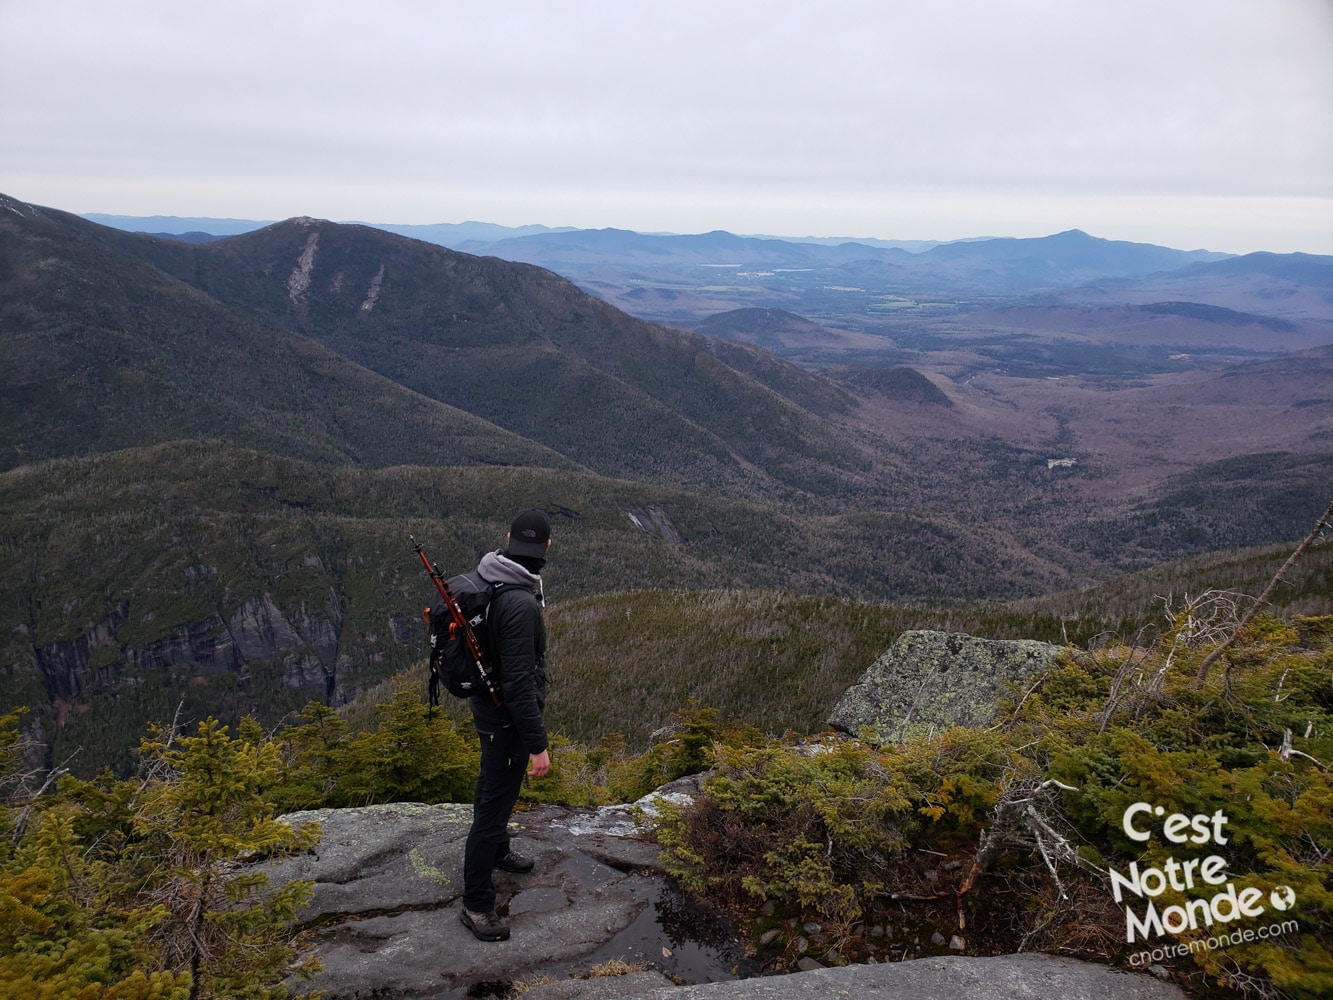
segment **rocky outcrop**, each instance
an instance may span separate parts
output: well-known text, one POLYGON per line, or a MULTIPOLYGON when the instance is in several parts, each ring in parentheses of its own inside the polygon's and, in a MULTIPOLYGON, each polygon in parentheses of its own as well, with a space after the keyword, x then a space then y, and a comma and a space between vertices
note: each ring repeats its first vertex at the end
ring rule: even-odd
POLYGON ((231 616, 228 627, 243 663, 280 662, 283 668, 283 683, 290 688, 313 688, 324 695, 334 690, 343 617, 337 593, 331 588, 325 607, 326 617, 312 615, 306 602, 301 602, 290 621, 284 617, 269 595, 250 599, 231 616))
POLYGON ((342 601, 336 589, 330 587, 323 608, 324 616, 311 613, 306 601, 302 601, 292 619, 292 625, 300 639, 330 670, 335 663, 338 655, 344 620, 342 601))
MULTIPOLYGON (((324 967, 314 984, 330 1000, 366 997, 427 997, 482 981, 515 980, 542 970, 593 961, 607 945, 632 957, 642 917, 652 926, 654 906, 664 887, 655 871, 658 851, 650 842, 599 832, 572 832, 589 812, 546 806, 515 814, 513 834, 518 847, 536 860, 536 871, 523 877, 496 872, 497 887, 514 931, 508 943, 480 943, 460 923, 462 853, 471 819, 471 806, 399 804, 295 814, 285 819, 294 826, 310 820, 321 822, 324 834, 316 852, 283 861, 271 868, 271 880, 309 879, 314 882, 314 898, 298 918, 312 928, 307 934, 324 967)), ((663 957, 638 946, 639 960, 663 957)))
MULTIPOLYGON (((303 601, 285 616, 269 593, 242 602, 227 618, 217 613, 173 627, 162 637, 138 646, 121 645, 116 634, 129 618, 129 607, 121 606, 104 622, 88 627, 79 637, 32 645, 33 658, 50 701, 73 701, 89 698, 113 685, 126 667, 138 672, 175 671, 206 675, 240 672, 252 665, 275 664, 286 687, 309 690, 310 696, 334 701, 340 667, 352 662, 343 647, 344 613, 340 594, 331 586, 322 605, 303 601)), ((412 638, 405 622, 390 620, 386 632, 400 645, 412 638)))
POLYGON ((115 628, 124 621, 124 609, 116 609, 109 622, 93 626, 77 637, 33 647, 33 656, 48 698, 52 701, 73 701, 82 696, 86 690, 95 691, 112 682, 119 675, 121 664, 117 662, 93 666, 93 650, 104 648, 114 642, 115 628))
MULTIPOLYGON (((685 920, 680 914, 693 905, 659 875, 657 847, 628 821, 630 806, 593 810, 543 806, 515 814, 512 832, 517 846, 536 860, 534 872, 521 876, 495 873, 500 900, 506 905, 513 936, 501 943, 480 943, 459 923, 462 852, 471 817, 470 805, 397 804, 293 814, 285 820, 294 825, 317 820, 324 837, 313 852, 269 865, 271 880, 305 879, 314 882, 313 900, 298 917, 307 926, 302 938, 324 965, 314 984, 330 1000, 415 1000, 419 998, 506 995, 510 983, 552 980, 545 985, 528 985, 528 1000, 598 1000, 623 997, 728 1000, 804 998, 1030 998, 1072 1000, 1183 1000, 1184 993, 1152 978, 1067 959, 1035 955, 982 958, 939 956, 901 963, 820 969, 792 975, 742 978, 758 971, 732 929, 715 915, 685 920), (569 978, 614 959, 646 969, 633 975, 596 979, 569 978)), ((687 796, 698 782, 661 790, 664 797, 687 796)))
POLYGON ((1030 640, 987 640, 964 634, 919 630, 905 632, 840 699, 828 721, 833 728, 883 744, 900 741, 907 736, 956 726, 985 727, 994 721, 996 700, 1011 682, 1027 685, 1051 667, 1066 650, 1062 647, 1030 640))
POLYGON ((246 663, 266 660, 302 644, 300 638, 291 624, 286 620, 269 595, 251 598, 239 607, 231 616, 228 623, 228 630, 240 656, 246 663))
POLYGON ((34 659, 42 680, 43 686, 49 700, 71 700, 78 697, 84 688, 90 662, 89 642, 83 637, 33 647, 34 659))
POLYGON ((650 537, 655 537, 672 544, 682 544, 683 538, 664 510, 656 505, 648 506, 622 506, 621 509, 632 526, 641 533, 650 537))
POLYGON ((192 672, 208 674, 238 670, 245 662, 225 621, 215 614, 173 628, 166 636, 137 648, 126 648, 122 650, 126 663, 140 670, 188 670, 192 672))
POLYGON ((1150 978, 1076 960, 1036 954, 1019 954, 994 957, 942 956, 889 964, 846 966, 771 977, 676 987, 658 973, 643 973, 611 979, 573 980, 542 985, 524 991, 525 1000, 710 1000, 974 1000, 1146 1000, 1185 1000, 1185 994, 1177 987, 1150 978))

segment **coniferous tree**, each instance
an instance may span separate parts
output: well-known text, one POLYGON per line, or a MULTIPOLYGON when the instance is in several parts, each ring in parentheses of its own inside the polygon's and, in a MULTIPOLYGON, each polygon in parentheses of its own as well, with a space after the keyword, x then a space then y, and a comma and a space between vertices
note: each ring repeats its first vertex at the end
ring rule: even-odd
POLYGON ((152 764, 167 771, 131 818, 136 842, 126 858, 157 865, 142 887, 169 915, 152 932, 169 967, 189 969, 192 985, 190 996, 285 997, 286 987, 278 984, 292 957, 288 932, 299 908, 310 897, 310 884, 298 882, 271 889, 265 871, 240 859, 304 850, 318 840, 317 827, 295 829, 277 820, 269 794, 280 776, 278 747, 270 742, 255 744, 230 736, 218 721, 209 719, 199 724, 197 736, 174 739, 160 737, 144 741, 142 752, 152 764))
MULTIPOLYGON (((261 859, 310 847, 319 835, 313 824, 297 830, 277 821, 269 792, 279 773, 277 745, 230 737, 224 727, 210 718, 189 738, 158 731, 141 743, 143 774, 133 781, 61 779, 56 793, 23 805, 32 815, 21 827, 14 823, 21 809, 5 808, 7 836, 0 847, 0 1000, 200 1000, 218 997, 276 1000, 290 994, 284 979, 313 971, 313 966, 292 966, 291 928, 298 908, 311 894, 309 882, 270 887, 261 859)), ((0 718, 0 748, 16 741, 16 715, 0 718)))

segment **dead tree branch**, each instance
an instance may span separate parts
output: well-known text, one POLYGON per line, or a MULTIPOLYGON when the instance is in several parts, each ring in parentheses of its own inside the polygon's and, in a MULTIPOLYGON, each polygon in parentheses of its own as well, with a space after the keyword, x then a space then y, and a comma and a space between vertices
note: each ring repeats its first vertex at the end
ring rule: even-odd
MULTIPOLYGON (((30 796, 15 822, 11 838, 13 844, 17 846, 26 832, 27 826, 34 806, 63 775, 67 774, 69 769, 63 764, 49 772, 40 788, 30 796)), ((74 754, 64 762, 67 764, 74 754)))
POLYGON ((1311 755, 1302 751, 1294 749, 1292 742, 1292 733, 1291 729, 1285 729, 1283 740, 1278 752, 1281 760, 1285 762, 1290 760, 1291 756, 1299 756, 1311 761, 1326 772, 1328 767, 1311 755))
POLYGON ((994 822, 989 832, 982 831, 979 847, 970 870, 957 890, 959 929, 964 929, 966 924, 961 897, 972 888, 976 881, 1004 851, 1016 848, 1037 852, 1053 879, 1062 899, 1067 897, 1064 884, 1059 875, 1057 865, 1061 863, 1087 867, 1088 863, 1082 859, 1068 839, 1056 829, 1052 822, 1043 812, 1043 806, 1054 813, 1054 808, 1043 800, 1055 790, 1072 791, 1078 790, 1052 778, 1043 782, 1027 781, 1015 783, 1001 796, 994 809, 994 822))
POLYGON ((1285 575, 1307 548, 1317 540, 1324 529, 1333 518, 1333 504, 1330 505, 1309 533, 1277 572, 1250 609, 1227 639, 1206 656, 1200 665, 1196 678, 1196 684, 1201 685, 1206 681, 1210 668, 1236 640, 1241 632, 1266 604, 1285 575))

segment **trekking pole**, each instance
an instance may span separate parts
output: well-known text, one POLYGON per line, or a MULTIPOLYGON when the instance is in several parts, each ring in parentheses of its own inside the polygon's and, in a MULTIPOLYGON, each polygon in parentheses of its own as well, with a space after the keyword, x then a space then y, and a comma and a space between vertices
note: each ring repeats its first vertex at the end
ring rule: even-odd
POLYGON ((490 672, 486 666, 483 652, 445 577, 428 559, 421 544, 417 543, 414 537, 409 535, 413 550, 419 556, 451 617, 452 627, 460 631, 478 672, 495 705, 500 706, 501 700, 492 681, 490 672))

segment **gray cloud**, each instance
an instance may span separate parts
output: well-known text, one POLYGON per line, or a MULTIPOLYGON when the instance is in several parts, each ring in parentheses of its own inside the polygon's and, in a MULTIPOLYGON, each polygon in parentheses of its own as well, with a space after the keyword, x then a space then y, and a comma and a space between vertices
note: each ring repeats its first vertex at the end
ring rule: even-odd
POLYGON ((1333 6, 1323 0, 1086 0, 934 0, 930 3, 842 0, 806 5, 735 2, 312 3, 4 1, 0 15, 0 191, 76 211, 277 217, 305 214, 389 222, 488 221, 689 231, 722 227, 738 231, 941 238, 992 233, 1034 235, 1079 225, 1100 235, 1230 250, 1333 250, 1333 6))

